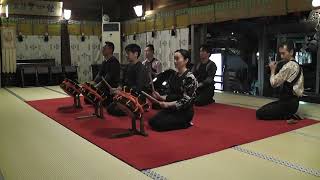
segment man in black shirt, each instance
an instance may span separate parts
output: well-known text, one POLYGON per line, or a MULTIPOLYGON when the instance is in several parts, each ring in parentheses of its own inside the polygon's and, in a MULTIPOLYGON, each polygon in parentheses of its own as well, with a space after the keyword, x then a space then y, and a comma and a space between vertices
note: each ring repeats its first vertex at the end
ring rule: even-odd
MULTIPOLYGON (((139 92, 140 91, 144 91, 148 90, 149 86, 148 74, 146 69, 143 65, 138 59, 141 53, 141 48, 136 44, 129 44, 125 49, 127 54, 127 58, 129 62, 126 72, 124 76, 124 81, 123 86, 126 86, 135 90, 139 92)), ((115 103, 113 103, 108 107, 108 111, 110 115, 122 116, 126 114, 123 112, 118 108, 115 103)), ((118 93, 116 92, 120 90, 119 89, 115 89, 113 93, 118 93)))
POLYGON ((105 45, 102 50, 102 53, 104 57, 104 60, 98 74, 97 75, 94 80, 94 84, 99 84, 99 89, 103 90, 101 91, 106 91, 108 97, 105 104, 108 105, 112 102, 112 98, 110 94, 109 90, 104 83, 99 83, 102 81, 102 77, 104 77, 107 82, 114 88, 116 88, 119 86, 120 78, 120 64, 116 57, 113 56, 114 48, 114 44, 111 42, 105 42, 105 45))
POLYGON ((124 76, 124 85, 134 89, 138 91, 147 90, 149 86, 148 84, 149 80, 147 71, 145 67, 143 65, 138 59, 141 53, 141 49, 138 45, 134 44, 130 44, 125 48, 127 55, 127 57, 129 62, 126 73, 124 76))
POLYGON ((94 80, 95 83, 99 83, 102 79, 103 76, 107 82, 113 87, 115 88, 118 87, 120 79, 120 64, 116 57, 113 56, 114 48, 114 44, 111 42, 105 42, 105 45, 102 50, 102 53, 104 57, 104 62, 103 60, 101 68, 98 73, 94 80))
POLYGON ((214 83, 215 83, 214 78, 216 73, 217 67, 215 63, 213 61, 209 60, 209 58, 211 54, 211 50, 209 46, 207 45, 202 45, 200 49, 200 63, 193 68, 193 73, 197 79, 198 83, 197 94, 195 101, 195 105, 198 106, 204 106, 210 104, 214 102, 213 98, 214 94, 214 88, 215 90, 214 83))

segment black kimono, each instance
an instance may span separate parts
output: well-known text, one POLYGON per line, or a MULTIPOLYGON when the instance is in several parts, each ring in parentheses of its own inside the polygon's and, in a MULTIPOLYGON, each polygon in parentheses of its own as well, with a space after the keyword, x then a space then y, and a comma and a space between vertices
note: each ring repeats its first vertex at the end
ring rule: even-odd
POLYGON ((257 110, 256 115, 258 119, 265 120, 288 120, 294 118, 294 114, 297 112, 299 105, 299 97, 303 96, 304 86, 304 79, 302 69, 296 61, 290 61, 285 64, 276 75, 271 75, 270 80, 272 87, 281 87, 279 100, 268 104, 264 106, 257 110))
POLYGON ((127 68, 126 72, 124 76, 124 81, 123 86, 127 86, 134 89, 138 91, 142 91, 142 90, 146 91, 149 87, 150 86, 149 83, 150 81, 148 77, 149 77, 146 69, 140 61, 135 64, 129 64, 127 68))
POLYGON ((184 74, 180 76, 176 73, 169 81, 169 93, 166 98, 166 102, 171 102, 176 101, 176 106, 173 108, 164 109, 159 112, 154 117, 149 120, 149 124, 153 130, 160 131, 164 131, 180 129, 188 128, 189 127, 194 115, 194 111, 193 107, 195 95, 196 95, 197 81, 193 74, 187 70, 184 74))
POLYGON ((206 64, 202 64, 202 63, 196 66, 193 70, 193 72, 199 84, 199 86, 197 89, 197 95, 195 99, 195 105, 198 106, 204 106, 214 102, 213 98, 215 89, 214 84, 215 83, 214 78, 216 73, 217 67, 215 63, 209 60, 206 64))
POLYGON ((94 78, 95 83, 99 83, 102 79, 101 77, 104 77, 107 82, 113 87, 115 88, 118 87, 120 80, 120 64, 118 60, 113 56, 110 59, 103 61, 101 68, 99 71, 98 75, 94 78))
POLYGON ((99 84, 99 89, 103 91, 104 91, 108 98, 105 100, 104 105, 107 106, 111 103, 112 103, 112 95, 110 95, 109 88, 103 83, 99 83, 102 81, 102 77, 104 77, 107 82, 114 88, 118 87, 120 80, 120 64, 118 60, 113 56, 109 59, 104 61, 103 62, 98 74, 97 75, 94 80, 96 84, 99 84))
MULTIPOLYGON (((148 91, 149 87, 149 81, 148 74, 146 69, 142 64, 141 62, 137 62, 136 64, 129 64, 126 70, 126 72, 124 76, 124 82, 122 86, 126 86, 135 90, 136 91, 148 91)), ((111 103, 107 110, 109 114, 117 116, 125 116, 126 114, 118 108, 117 107, 115 103, 111 103)))

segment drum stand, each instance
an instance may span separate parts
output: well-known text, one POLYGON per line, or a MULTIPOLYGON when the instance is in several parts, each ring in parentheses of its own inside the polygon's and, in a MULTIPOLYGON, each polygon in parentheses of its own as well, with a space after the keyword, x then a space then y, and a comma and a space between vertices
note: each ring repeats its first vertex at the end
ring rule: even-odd
POLYGON ((77 117, 76 119, 81 120, 89 118, 95 118, 104 119, 103 107, 102 102, 104 101, 99 101, 99 102, 93 105, 95 110, 95 112, 93 114, 86 116, 77 117))
POLYGON ((127 110, 124 105, 117 103, 118 107, 127 113, 128 117, 131 117, 131 121, 132 127, 126 132, 115 134, 112 135, 112 138, 118 138, 127 137, 135 135, 148 136, 148 135, 145 130, 144 125, 144 121, 143 117, 139 118, 136 117, 133 113, 127 110), (137 120, 139 119, 140 123, 140 127, 139 130, 137 129, 136 124, 136 120, 137 120))
POLYGON ((79 109, 82 108, 80 98, 80 94, 78 94, 74 96, 73 95, 74 103, 72 106, 64 106, 57 108, 60 110, 68 109, 73 108, 79 109))

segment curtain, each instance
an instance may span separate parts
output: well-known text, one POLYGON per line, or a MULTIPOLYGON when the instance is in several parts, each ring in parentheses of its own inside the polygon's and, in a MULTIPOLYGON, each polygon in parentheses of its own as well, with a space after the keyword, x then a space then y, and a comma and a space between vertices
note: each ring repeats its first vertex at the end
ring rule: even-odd
POLYGON ((123 42, 122 47, 123 51, 122 51, 123 62, 127 62, 126 58, 125 57, 125 47, 129 44, 134 43, 138 44, 141 48, 142 50, 142 54, 140 60, 141 60, 145 59, 143 50, 147 44, 153 44, 155 48, 155 57, 161 61, 163 66, 163 70, 170 69, 174 69, 174 59, 173 61, 174 52, 178 49, 189 49, 189 29, 187 28, 183 28, 181 29, 177 29, 176 32, 176 36, 171 36, 171 30, 158 31, 156 32, 154 37, 152 37, 152 32, 148 32, 135 35, 136 37, 135 41, 133 38, 134 35, 129 35, 125 37, 125 41, 123 42))
POLYGON ((2 56, 2 72, 5 73, 15 73, 16 71, 16 47, 15 36, 16 38, 15 28, 11 27, 2 27, 1 30, 2 56))
POLYGON ((174 69, 174 52, 179 49, 189 49, 189 30, 188 28, 185 28, 181 29, 177 29, 176 31, 176 35, 174 36, 171 35, 171 30, 167 30, 161 31, 156 32, 154 37, 152 37, 152 33, 151 32, 147 32, 147 44, 153 44, 155 48, 155 57, 159 59, 162 63, 163 67, 163 70, 170 69, 174 69))
POLYGON ((91 81, 92 79, 92 72, 91 65, 94 64, 101 64, 103 60, 102 56, 101 55, 101 43, 99 37, 100 36, 85 36, 85 41, 81 41, 81 36, 70 36, 70 43, 71 61, 72 65, 78 66, 78 81, 82 83, 84 82, 91 81))
POLYGON ((144 50, 145 46, 146 48, 147 42, 147 33, 142 33, 134 35, 129 35, 125 37, 125 41, 123 42, 122 43, 122 62, 123 64, 127 64, 128 62, 126 56, 125 47, 130 44, 134 44, 132 43, 139 45, 141 49, 141 54, 139 58, 140 61, 142 61, 145 59, 144 50), (135 35, 135 40, 134 38, 135 35))
POLYGON ((55 59, 55 64, 60 66, 61 62, 61 40, 60 36, 49 36, 49 41, 45 42, 44 40, 44 36, 30 35, 28 36, 23 36, 23 40, 24 41, 20 42, 16 39, 17 49, 17 59, 20 60, 42 59, 55 59))

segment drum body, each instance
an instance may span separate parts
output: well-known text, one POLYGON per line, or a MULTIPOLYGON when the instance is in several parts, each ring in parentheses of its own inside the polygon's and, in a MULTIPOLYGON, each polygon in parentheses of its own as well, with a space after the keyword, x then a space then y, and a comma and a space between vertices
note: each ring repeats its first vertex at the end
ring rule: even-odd
POLYGON ((114 96, 114 102, 115 102, 126 108, 124 111, 128 112, 128 111, 138 119, 142 118, 143 113, 149 109, 150 107, 146 97, 142 94, 127 87, 124 87, 119 93, 114 96))
POLYGON ((80 95, 81 93, 81 88, 78 84, 73 81, 69 79, 65 79, 60 85, 60 88, 70 96, 75 97, 80 95))
POLYGON ((156 91, 160 94, 163 95, 168 93, 169 87, 169 83, 168 83, 171 78, 171 77, 175 75, 176 71, 175 71, 171 69, 170 69, 168 70, 167 70, 159 74, 157 77, 153 79, 153 83, 156 91))
POLYGON ((105 95, 105 93, 100 90, 93 85, 87 82, 81 85, 81 92, 86 100, 93 104, 97 104, 103 101, 107 98, 105 95))

